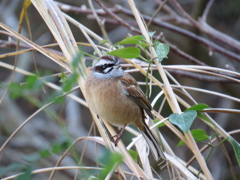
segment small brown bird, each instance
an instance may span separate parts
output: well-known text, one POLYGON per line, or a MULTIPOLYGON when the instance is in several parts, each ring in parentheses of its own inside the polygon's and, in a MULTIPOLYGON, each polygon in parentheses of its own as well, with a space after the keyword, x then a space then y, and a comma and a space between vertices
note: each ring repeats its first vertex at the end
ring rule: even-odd
POLYGON ((113 56, 107 56, 102 56, 98 62, 93 68, 92 72, 88 76, 85 81, 86 99, 89 105, 92 109, 101 119, 110 123, 117 126, 123 126, 123 128, 115 142, 116 145, 124 129, 127 124, 133 124, 138 127, 148 144, 153 155, 156 160, 158 160, 161 158, 166 159, 162 151, 158 142, 150 130, 145 122, 145 117, 144 113, 145 111, 152 120, 153 116, 151 112, 152 108, 151 104, 149 102, 133 77, 127 73, 123 71, 119 63, 120 58, 113 56))

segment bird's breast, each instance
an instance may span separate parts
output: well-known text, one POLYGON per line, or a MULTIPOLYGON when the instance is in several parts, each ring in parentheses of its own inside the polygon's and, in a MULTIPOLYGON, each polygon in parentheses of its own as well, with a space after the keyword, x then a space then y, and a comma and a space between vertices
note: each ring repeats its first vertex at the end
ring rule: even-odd
POLYGON ((130 123, 134 123, 140 120, 142 116, 142 110, 133 100, 128 97, 126 92, 121 83, 120 80, 116 79, 95 80, 91 78, 87 78, 85 86, 86 88, 86 98, 90 106, 101 119, 110 123, 114 125, 124 125, 130 123))

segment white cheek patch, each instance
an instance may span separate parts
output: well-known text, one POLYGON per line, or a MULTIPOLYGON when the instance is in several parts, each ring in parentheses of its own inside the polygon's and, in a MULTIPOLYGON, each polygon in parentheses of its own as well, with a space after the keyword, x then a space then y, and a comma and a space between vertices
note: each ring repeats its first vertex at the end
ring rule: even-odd
POLYGON ((93 72, 93 75, 97 78, 101 79, 105 79, 109 78, 109 75, 107 74, 105 74, 97 72, 93 72))
POLYGON ((124 75, 124 71, 120 68, 118 69, 114 69, 108 73, 113 77, 120 77, 124 75))

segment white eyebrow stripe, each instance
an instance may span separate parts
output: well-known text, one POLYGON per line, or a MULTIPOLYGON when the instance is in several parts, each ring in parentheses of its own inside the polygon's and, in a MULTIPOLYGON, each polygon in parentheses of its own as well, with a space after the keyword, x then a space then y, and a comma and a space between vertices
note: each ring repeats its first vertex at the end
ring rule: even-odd
POLYGON ((111 70, 109 69, 114 69, 111 67, 109 67, 103 70, 104 73, 107 73, 111 70))
POLYGON ((108 60, 101 59, 101 60, 97 62, 95 66, 100 66, 106 64, 114 64, 114 63, 108 60))

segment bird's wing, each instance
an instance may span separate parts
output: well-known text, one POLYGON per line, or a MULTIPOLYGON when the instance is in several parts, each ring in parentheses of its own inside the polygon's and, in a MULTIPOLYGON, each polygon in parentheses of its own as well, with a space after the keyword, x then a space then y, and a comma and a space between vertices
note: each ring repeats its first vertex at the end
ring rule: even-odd
POLYGON ((138 84, 134 78, 130 75, 127 73, 125 73, 125 76, 121 77, 120 80, 123 86, 126 91, 127 95, 137 104, 144 110, 145 110, 147 114, 148 114, 151 119, 155 119, 154 118, 151 112, 152 108, 151 104, 149 102, 142 91, 138 85, 138 84))

